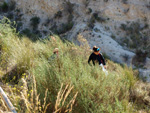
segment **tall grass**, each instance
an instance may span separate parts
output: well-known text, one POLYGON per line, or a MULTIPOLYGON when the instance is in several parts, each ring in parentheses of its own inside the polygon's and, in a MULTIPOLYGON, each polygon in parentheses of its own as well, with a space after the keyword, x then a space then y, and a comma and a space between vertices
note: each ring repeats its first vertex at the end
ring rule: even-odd
MULTIPOLYGON (((50 104, 45 112, 67 112, 82 113, 86 112, 98 113, 104 112, 108 113, 112 113, 125 112, 129 113, 133 112, 133 107, 129 100, 129 92, 136 80, 131 69, 127 67, 121 67, 120 65, 108 60, 107 64, 109 73, 107 77, 98 65, 96 66, 89 66, 87 62, 90 51, 88 46, 86 40, 78 40, 81 42, 81 46, 77 46, 72 43, 65 41, 65 43, 60 40, 58 36, 51 36, 47 39, 41 40, 34 42, 31 41, 26 37, 19 38, 18 36, 11 27, 9 23, 3 22, 3 19, 0 24, 0 32, 2 35, 0 38, 0 44, 1 56, 0 67, 4 66, 7 68, 3 68, 3 72, 8 74, 4 74, 3 77, 14 76, 19 76, 18 79, 23 77, 27 79, 27 83, 26 87, 30 90, 32 89, 33 77, 35 77, 36 89, 34 88, 37 92, 33 98, 39 98, 36 100, 42 100, 40 105, 50 104), (59 48, 59 57, 54 59, 50 57, 53 53, 53 49, 56 47, 59 48), (66 86, 63 90, 62 85, 61 87, 62 82, 66 86), (11 68, 16 66, 15 71, 11 68), (45 90, 46 92, 46 100, 45 97, 45 90), (72 85, 74 87, 72 90, 72 85)), ((22 95, 28 93, 26 92, 19 95, 25 98, 24 100, 28 100, 26 106, 28 106, 28 111, 38 112, 37 109, 40 110, 40 108, 38 108, 34 111, 28 104, 33 101, 29 101, 27 97, 22 95)), ((16 103, 15 105, 19 111, 23 110, 21 103, 16 103)), ((19 88, 20 81, 18 81, 18 86, 19 88)), ((80 37, 80 39, 84 37, 80 37)))

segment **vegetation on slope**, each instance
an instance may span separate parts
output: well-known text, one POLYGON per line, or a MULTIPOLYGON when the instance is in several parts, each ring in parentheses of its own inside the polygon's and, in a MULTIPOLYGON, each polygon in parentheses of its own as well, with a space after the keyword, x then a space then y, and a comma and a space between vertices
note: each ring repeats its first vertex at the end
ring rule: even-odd
MULTIPOLYGON (((99 66, 89 66, 87 62, 90 51, 86 41, 80 37, 81 41, 81 46, 77 46, 72 43, 66 41, 62 42, 58 36, 49 36, 49 38, 32 42, 29 38, 25 37, 19 37, 12 25, 7 19, 3 19, 0 23, 0 76, 3 83, 4 83, 2 87, 8 95, 13 104, 18 112, 32 113, 33 112, 37 113, 40 112, 69 112, 78 113, 91 112, 96 113, 105 112, 112 113, 125 112, 130 113, 136 111, 133 105, 130 101, 130 91, 133 87, 136 81, 133 70, 125 66, 121 66, 108 60, 107 62, 109 75, 107 77, 102 71, 99 66), (53 48, 59 48, 59 58, 54 59, 50 59, 50 57, 53 53, 53 48)), ((1 111, 6 111, 8 110, 3 102, 2 98, 0 102, 1 107, 1 111)))

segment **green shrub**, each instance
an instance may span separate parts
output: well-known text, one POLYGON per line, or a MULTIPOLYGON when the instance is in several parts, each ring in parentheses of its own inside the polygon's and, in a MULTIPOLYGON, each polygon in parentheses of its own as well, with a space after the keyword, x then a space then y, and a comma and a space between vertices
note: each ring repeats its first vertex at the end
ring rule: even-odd
POLYGON ((61 28, 57 30, 58 34, 62 34, 67 32, 67 31, 71 30, 74 24, 73 22, 69 22, 61 25, 62 27, 61 28))
POLYGON ((99 17, 98 13, 99 14, 100 13, 94 12, 96 13, 93 13, 88 23, 88 27, 93 29, 94 27, 94 23, 97 21, 102 23, 107 21, 106 20, 104 17, 99 17))
POLYGON ((123 55, 124 60, 126 63, 129 59, 129 55, 125 54, 126 55, 123 55))
POLYGON ((28 37, 32 36, 31 35, 31 30, 27 28, 23 30, 20 32, 28 37))
POLYGON ((58 11, 55 15, 54 18, 61 18, 62 16, 62 11, 58 11))
POLYGON ((28 84, 22 86, 21 88, 18 84, 18 89, 24 88, 25 90, 19 91, 14 93, 14 98, 17 96, 19 100, 12 99, 16 108, 17 108, 18 112, 23 112, 25 111, 31 113, 28 111, 36 112, 41 109, 37 106, 44 105, 44 101, 37 102, 41 104, 36 104, 36 100, 43 100, 47 100, 45 104, 51 103, 46 112, 55 112, 56 108, 61 108, 62 112, 67 109, 67 105, 71 102, 76 104, 70 112, 74 112, 81 113, 86 112, 103 113, 101 112, 114 113, 123 112, 132 113, 134 112, 134 108, 132 103, 130 103, 129 92, 136 80, 133 74, 133 70, 127 66, 121 67, 120 65, 113 62, 109 60, 107 61, 108 69, 107 67, 108 73, 107 77, 98 65, 94 66, 90 66, 87 62, 90 52, 88 48, 87 41, 84 39, 81 40, 83 44, 81 46, 77 46, 74 44, 66 41, 62 42, 58 36, 54 35, 47 39, 41 40, 34 42, 25 37, 19 38, 16 33, 12 29, 9 24, 4 24, 0 23, 0 29, 2 33, 3 37, 0 41, 5 44, 1 48, 7 47, 8 52, 6 50, 2 52, 2 59, 6 55, 9 62, 7 66, 10 71, 14 65, 18 65, 18 76, 25 75, 21 73, 24 72, 28 75, 28 84), (51 61, 47 60, 53 55, 53 48, 59 48, 59 56, 51 61), (65 101, 64 106, 62 100, 59 105, 58 97, 60 97, 60 93, 65 101), (30 93, 30 94, 26 101, 23 95, 30 93), (32 93, 29 91, 34 87, 38 88, 32 93), (44 93, 47 88, 47 98, 45 99, 45 95, 44 93), (30 100, 33 95, 35 95, 33 101, 28 101, 30 100), (36 77, 35 78, 36 83, 32 81, 32 77, 36 77), (19 93, 23 91, 26 93, 21 94, 19 93), (62 83, 68 87, 63 87, 62 83), (78 94, 76 99, 74 95, 78 94), (29 105, 28 109, 24 109, 29 105), (22 102, 27 102, 27 105, 22 102), (22 97, 23 101, 19 99, 22 97), (72 88, 69 86, 75 86, 72 88), (67 92, 71 90, 71 93, 67 92), (69 96, 65 96, 66 93, 69 96), (20 103, 16 103, 19 101, 20 103), (36 108, 38 109, 31 109, 36 108), (37 95, 40 94, 40 96, 37 95))
POLYGON ((71 14, 69 14, 68 19, 68 23, 73 21, 73 17, 75 17, 71 14))
POLYGON ((92 15, 88 23, 88 27, 92 29, 94 28, 95 19, 92 15))
POLYGON ((10 13, 7 14, 7 18, 11 20, 12 19, 14 18, 14 14, 10 12, 10 13))
POLYGON ((5 2, 2 3, 4 4, 0 4, 0 11, 5 12, 3 13, 14 10, 16 5, 16 2, 13 1, 12 0, 9 4, 5 2))
POLYGON ((150 4, 147 4, 146 6, 150 11, 150 4))
POLYGON ((11 11, 15 9, 16 7, 16 2, 15 1, 11 1, 9 5, 9 10, 11 11))
POLYGON ((127 30, 127 25, 125 24, 121 24, 120 28, 125 31, 127 30))
POLYGON ((71 14, 73 13, 73 10, 74 4, 73 4, 69 1, 67 1, 65 0, 65 8, 68 13, 71 14))
POLYGON ((140 26, 140 22, 135 22, 129 23, 129 22, 126 24, 121 24, 120 28, 125 31, 125 32, 128 36, 128 38, 124 39, 123 42, 126 43, 129 48, 134 49, 139 49, 148 50, 148 44, 149 40, 148 36, 148 32, 143 32, 146 28, 147 30, 149 26, 146 24, 144 26, 140 26), (129 38, 131 39, 128 39, 129 38))
POLYGON ((17 25, 17 29, 16 27, 17 31, 21 31, 20 30, 23 24, 22 22, 18 22, 17 25))
POLYGON ((90 1, 88 0, 84 0, 83 3, 85 6, 86 8, 88 6, 90 1))
POLYGON ((110 36, 114 39, 116 39, 116 36, 113 34, 110 36))
POLYGON ((128 3, 128 0, 122 0, 123 3, 126 4, 128 3))
POLYGON ((108 0, 104 0, 104 2, 108 2, 108 0))
POLYGON ((105 18, 101 16, 99 18, 98 13, 93 13, 93 15, 92 15, 95 19, 96 20, 99 22, 104 23, 102 22, 106 22, 106 19, 105 18))
POLYGON ((5 2, 0 6, 0 7, 2 11, 3 12, 7 12, 9 8, 8 4, 5 2))
POLYGON ((139 62, 145 62, 146 60, 147 52, 143 52, 142 50, 136 50, 136 55, 138 59, 136 60, 139 62))
POLYGON ((88 8, 87 14, 88 14, 92 13, 92 9, 90 8, 88 8))
POLYGON ((35 30, 37 31, 33 31, 36 33, 32 33, 30 29, 27 28, 23 30, 20 32, 20 35, 25 35, 26 36, 33 41, 37 41, 39 38, 39 31, 35 30))
POLYGON ((40 22, 40 18, 38 17, 33 17, 29 20, 31 21, 31 25, 33 28, 33 30, 36 30, 38 26, 38 25, 40 22))

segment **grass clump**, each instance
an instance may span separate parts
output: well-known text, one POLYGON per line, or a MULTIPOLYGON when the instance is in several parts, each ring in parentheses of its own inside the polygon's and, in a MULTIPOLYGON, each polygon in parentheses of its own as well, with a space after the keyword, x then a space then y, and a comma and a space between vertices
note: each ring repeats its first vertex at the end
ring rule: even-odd
MULTIPOLYGON (((17 109, 18 112, 24 112, 26 107, 26 112, 37 112, 41 110, 48 113, 53 112, 91 112, 97 113, 98 112, 111 112, 115 113, 122 112, 128 112, 132 113, 134 108, 130 100, 130 90, 136 81, 136 80, 133 74, 133 70, 125 66, 123 67, 108 60, 107 63, 108 67, 107 69, 109 73, 107 77, 102 71, 99 66, 89 66, 87 62, 88 58, 90 54, 89 47, 86 40, 80 37, 81 46, 77 46, 72 43, 66 41, 62 42, 59 37, 54 35, 49 37, 48 39, 40 40, 33 42, 26 37, 19 38, 17 34, 13 32, 12 28, 6 23, 0 23, 1 35, 0 42, 5 44, 1 44, 1 48, 7 47, 7 51, 3 50, 1 54, 1 62, 6 61, 5 58, 9 61, 6 64, 7 70, 2 69, 3 72, 11 72, 10 76, 14 74, 14 76, 21 76, 19 80, 17 85, 18 89, 25 88, 26 92, 23 93, 24 89, 20 93, 14 92, 15 98, 19 97, 18 98, 19 101, 14 101, 16 99, 11 99, 14 105, 17 109), (59 58, 51 59, 50 57, 53 53, 53 48, 59 48, 59 58), (17 66, 17 73, 12 70, 13 66, 17 66), (26 81, 22 82, 21 81, 23 77, 26 81), (29 92, 34 89, 34 94, 29 92), (47 106, 43 108, 42 105, 47 106), (21 97, 24 100, 20 100, 21 97), (23 102, 24 104, 18 102, 23 102), (7 55, 7 57, 3 56, 7 55)), ((1 63, 0 67, 2 67, 1 63)))

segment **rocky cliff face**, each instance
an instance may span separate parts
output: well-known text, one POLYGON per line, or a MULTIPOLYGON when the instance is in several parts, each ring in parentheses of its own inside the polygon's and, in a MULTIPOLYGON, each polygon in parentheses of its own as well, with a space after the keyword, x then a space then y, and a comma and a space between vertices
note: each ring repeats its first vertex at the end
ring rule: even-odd
POLYGON ((150 74, 149 69, 150 71, 150 61, 148 57, 150 57, 150 53, 149 51, 150 47, 149 42, 150 44, 150 33, 149 35, 150 29, 150 0, 69 0, 10 0, 4 0, 8 3, 11 3, 12 1, 16 1, 16 8, 15 13, 21 19, 15 19, 19 22, 23 23, 19 30, 21 31, 27 28, 32 30, 41 34, 41 38, 47 36, 51 31, 55 32, 71 41, 78 42, 77 40, 78 34, 83 35, 85 39, 89 42, 90 46, 96 45, 102 48, 102 52, 106 53, 112 60, 121 63, 126 63, 129 65, 134 65, 141 68, 140 71, 144 76, 148 77, 150 74), (143 54, 140 59, 135 59, 140 55, 138 54, 143 54), (141 50, 141 53, 138 53, 137 50, 141 50))
MULTIPOLYGON (((73 14, 75 17, 76 18, 81 18, 81 19, 86 21, 91 15, 91 14, 87 14, 91 9, 91 13, 93 13, 98 12, 102 14, 99 16, 103 16, 107 19, 111 19, 108 21, 107 20, 107 24, 112 27, 119 26, 120 23, 124 23, 128 21, 130 22, 131 21, 143 20, 146 18, 148 19, 150 14, 150 1, 148 0, 104 0, 70 0, 70 3, 74 4, 73 9, 73 14)), ((17 3, 17 7, 22 10, 25 15, 26 15, 26 19, 35 15, 39 17, 44 21, 44 19, 51 18, 59 11, 63 11, 66 10, 66 0, 13 0, 17 3)), ((150 24, 150 20, 148 20, 148 24, 149 22, 150 24)), ((62 15, 65 16, 67 15, 62 15)), ((10 0, 6 0, 8 1, 10 0)))

